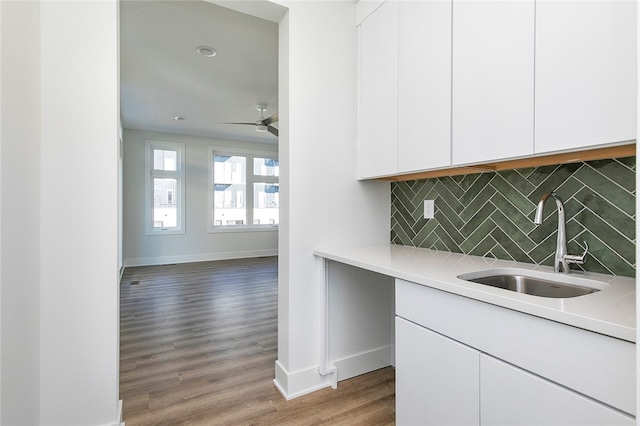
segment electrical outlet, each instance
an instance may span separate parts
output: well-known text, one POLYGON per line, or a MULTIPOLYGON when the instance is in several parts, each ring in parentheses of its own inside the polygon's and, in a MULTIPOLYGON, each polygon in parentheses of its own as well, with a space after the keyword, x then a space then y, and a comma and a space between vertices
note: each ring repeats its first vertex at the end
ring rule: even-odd
POLYGON ((435 210, 434 200, 425 200, 424 203, 424 218, 427 219, 433 219, 435 210))

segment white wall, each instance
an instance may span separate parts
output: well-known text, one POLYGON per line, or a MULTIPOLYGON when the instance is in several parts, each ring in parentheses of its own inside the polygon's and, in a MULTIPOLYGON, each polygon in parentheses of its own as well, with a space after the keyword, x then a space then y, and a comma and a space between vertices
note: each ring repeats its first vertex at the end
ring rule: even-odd
POLYGON ((40 329, 40 425, 112 425, 118 423, 118 312, 117 211, 118 115, 118 4, 116 0, 86 2, 46 1, 41 2, 41 193, 40 226, 41 232, 40 329))
MULTIPOLYGON (((117 423, 118 378, 117 143, 117 2, 113 0, 90 2, 40 2, 41 15, 28 11, 5 27, 7 5, 2 3, 2 109, 0 194, 1 326, 2 417, 19 415, 19 425, 112 425, 117 423), (41 93, 33 85, 37 68, 33 63, 22 69, 16 87, 27 92, 8 97, 5 73, 19 70, 18 57, 5 58, 5 46, 20 30, 37 32, 40 27, 41 93), (41 169, 30 163, 23 170, 32 177, 18 189, 9 189, 5 164, 31 153, 37 163, 40 152, 41 169), (13 364, 27 379, 21 390, 25 399, 17 403, 13 400, 9 369, 13 364), (7 135, 12 131, 40 135, 40 145, 10 145, 7 135), (25 95, 29 109, 10 127, 8 119, 22 110, 9 102, 25 95), (6 345, 16 343, 24 350, 19 361, 6 345), (20 259, 25 268, 19 278, 9 264, 20 259), (13 301, 25 304, 20 312, 8 308, 13 301), (40 121, 35 103, 40 94, 40 121), (36 218, 29 215, 40 205, 36 218), (15 211, 16 203, 27 210, 15 211)), ((281 73, 290 79, 281 85, 280 111, 289 116, 281 121, 280 154, 286 210, 281 217, 289 222, 280 228, 280 272, 278 382, 285 395, 294 396, 329 384, 317 371, 317 310, 315 261, 311 251, 315 246, 381 243, 389 241, 389 184, 355 181, 356 135, 356 39, 353 3, 312 1, 285 3, 290 9, 281 34, 281 73), (317 114, 330 113, 331 118, 318 124, 317 114)))
POLYGON ((0 421, 3 425, 113 425, 118 424, 117 150, 118 85, 117 78, 117 1, 105 0, 98 2, 0 2, 0 147, 0 306, 2 331, 0 335, 0 399, 2 406, 0 421))
POLYGON ((277 153, 277 145, 220 140, 125 129, 124 134, 124 238, 123 245, 125 266, 144 265, 210 260, 277 255, 277 229, 262 231, 208 233, 208 208, 209 150, 211 146, 245 149, 252 149, 277 153), (181 142, 185 144, 186 152, 186 216, 185 220, 186 232, 180 235, 145 235, 144 187, 145 183, 145 140, 181 142))
POLYGON ((395 364, 395 278, 336 262, 327 261, 328 291, 328 362, 337 368, 337 381, 343 380, 395 364))
POLYGON ((358 182, 356 174, 356 76, 357 67, 355 15, 355 1, 328 1, 282 2, 290 10, 280 24, 280 82, 279 107, 281 114, 279 143, 281 168, 281 219, 279 246, 279 332, 275 382, 285 396, 289 398, 329 385, 328 378, 318 374, 318 326, 316 280, 316 265, 312 249, 326 245, 339 246, 389 242, 390 210, 390 192, 388 183, 374 182, 358 182))
POLYGON ((119 279, 124 271, 123 254, 123 195, 124 191, 123 174, 123 152, 124 148, 123 135, 123 131, 120 122, 119 124, 119 142, 118 169, 118 208, 117 206, 118 214, 118 251, 117 258, 119 273, 119 279))
POLYGON ((0 2, 0 250, 0 349, 0 400, 2 408, 0 419, 1 425, 38 425, 39 421, 40 281, 40 228, 39 224, 40 198, 40 29, 40 6, 38 2, 0 2))

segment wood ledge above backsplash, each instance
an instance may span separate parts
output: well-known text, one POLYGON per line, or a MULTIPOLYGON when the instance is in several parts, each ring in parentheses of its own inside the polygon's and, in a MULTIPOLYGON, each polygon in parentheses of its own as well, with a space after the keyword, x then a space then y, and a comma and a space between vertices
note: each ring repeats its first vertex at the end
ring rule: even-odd
POLYGON ((424 179, 478 173, 491 172, 514 169, 543 166, 613 158, 627 157, 636 155, 636 142, 626 144, 594 149, 561 153, 501 161, 467 166, 457 167, 413 173, 401 175, 377 178, 377 180, 391 181, 395 182, 424 179))

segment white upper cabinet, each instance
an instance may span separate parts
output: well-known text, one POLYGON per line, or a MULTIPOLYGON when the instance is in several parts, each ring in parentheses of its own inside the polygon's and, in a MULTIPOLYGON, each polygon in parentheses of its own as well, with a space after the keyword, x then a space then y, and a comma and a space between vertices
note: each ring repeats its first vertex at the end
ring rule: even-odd
POLYGON ((356 8, 356 25, 360 25, 363 21, 385 2, 385 0, 358 0, 356 8))
POLYGON ((360 0, 355 9, 359 26, 358 177, 365 179, 528 157, 558 151, 574 151, 632 141, 636 138, 636 111, 637 5, 634 0, 435 0, 425 1, 381 0, 360 0))
POLYGON ((637 54, 636 39, 636 2, 632 0, 620 1, 611 0, 582 1, 537 0, 536 9, 535 146, 536 153, 579 148, 636 139, 636 60, 637 54))
POLYGON ((435 0, 431 1, 399 1, 399 20, 398 143, 398 172, 403 173, 420 170, 448 167, 451 163, 451 47, 452 25, 451 0, 435 0))
POLYGON ((460 165, 531 155, 533 151, 534 87, 534 33, 535 11, 534 0, 487 1, 453 0, 453 71, 452 94, 453 164, 460 165))
POLYGON ((398 84, 398 3, 394 0, 388 0, 363 20, 359 28, 359 64, 358 75, 359 79, 358 114, 358 178, 368 178, 392 175, 397 172, 398 84))

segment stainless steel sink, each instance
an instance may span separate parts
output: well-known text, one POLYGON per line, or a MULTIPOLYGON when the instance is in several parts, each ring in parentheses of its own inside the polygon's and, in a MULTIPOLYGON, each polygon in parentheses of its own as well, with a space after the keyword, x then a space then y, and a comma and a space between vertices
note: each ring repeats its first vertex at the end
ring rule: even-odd
POLYGON ((596 292, 605 288, 606 284, 597 281, 571 276, 534 271, 528 271, 511 268, 482 271, 461 275, 457 278, 472 282, 522 293, 541 297, 554 298, 568 298, 582 296, 596 292))

